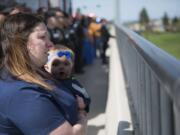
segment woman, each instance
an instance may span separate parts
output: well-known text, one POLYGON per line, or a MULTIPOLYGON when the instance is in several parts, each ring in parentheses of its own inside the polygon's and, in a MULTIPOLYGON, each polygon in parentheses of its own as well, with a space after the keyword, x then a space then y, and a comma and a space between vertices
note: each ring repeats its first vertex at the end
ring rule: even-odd
POLYGON ((86 119, 86 115, 84 110, 78 110, 76 99, 70 95, 64 90, 58 88, 54 85, 53 81, 50 76, 43 69, 43 65, 47 62, 48 51, 53 45, 48 38, 47 29, 42 20, 35 16, 30 14, 20 13, 8 16, 2 25, 1 29, 0 42, 2 46, 3 54, 0 73, 0 134, 17 135, 64 135, 84 135, 87 123, 86 119))

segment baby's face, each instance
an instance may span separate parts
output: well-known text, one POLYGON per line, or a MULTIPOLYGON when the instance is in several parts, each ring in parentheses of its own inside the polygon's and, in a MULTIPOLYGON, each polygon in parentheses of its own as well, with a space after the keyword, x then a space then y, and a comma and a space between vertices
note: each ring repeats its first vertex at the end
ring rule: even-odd
POLYGON ((64 57, 60 58, 56 58, 52 61, 51 66, 51 73, 55 78, 56 79, 64 79, 68 78, 71 74, 73 66, 71 62, 64 57))

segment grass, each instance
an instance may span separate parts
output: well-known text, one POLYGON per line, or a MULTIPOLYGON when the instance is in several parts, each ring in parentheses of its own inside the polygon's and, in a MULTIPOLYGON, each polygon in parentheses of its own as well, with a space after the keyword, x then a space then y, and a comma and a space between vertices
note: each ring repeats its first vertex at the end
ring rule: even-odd
POLYGON ((174 33, 164 32, 166 33, 155 33, 145 32, 141 34, 143 35, 142 36, 164 50, 175 57, 180 60, 180 32, 174 33))

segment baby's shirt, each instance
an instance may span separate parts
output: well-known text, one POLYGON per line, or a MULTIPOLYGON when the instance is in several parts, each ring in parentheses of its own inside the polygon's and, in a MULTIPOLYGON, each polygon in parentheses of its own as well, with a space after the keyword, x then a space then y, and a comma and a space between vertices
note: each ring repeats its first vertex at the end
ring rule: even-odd
POLYGON ((86 106, 85 108, 86 112, 89 112, 89 108, 91 100, 89 95, 88 94, 86 90, 74 77, 69 77, 71 78, 65 79, 60 81, 61 85, 62 85, 68 89, 68 91, 69 89, 71 93, 76 97, 76 95, 77 95, 83 98, 84 101, 86 106))

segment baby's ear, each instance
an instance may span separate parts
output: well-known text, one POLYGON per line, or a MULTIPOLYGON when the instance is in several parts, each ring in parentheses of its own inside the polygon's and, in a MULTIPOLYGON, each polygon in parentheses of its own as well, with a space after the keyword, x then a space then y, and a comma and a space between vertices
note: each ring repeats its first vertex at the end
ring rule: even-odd
POLYGON ((50 70, 47 64, 45 64, 44 67, 45 70, 50 73, 50 71, 48 70, 50 70))

